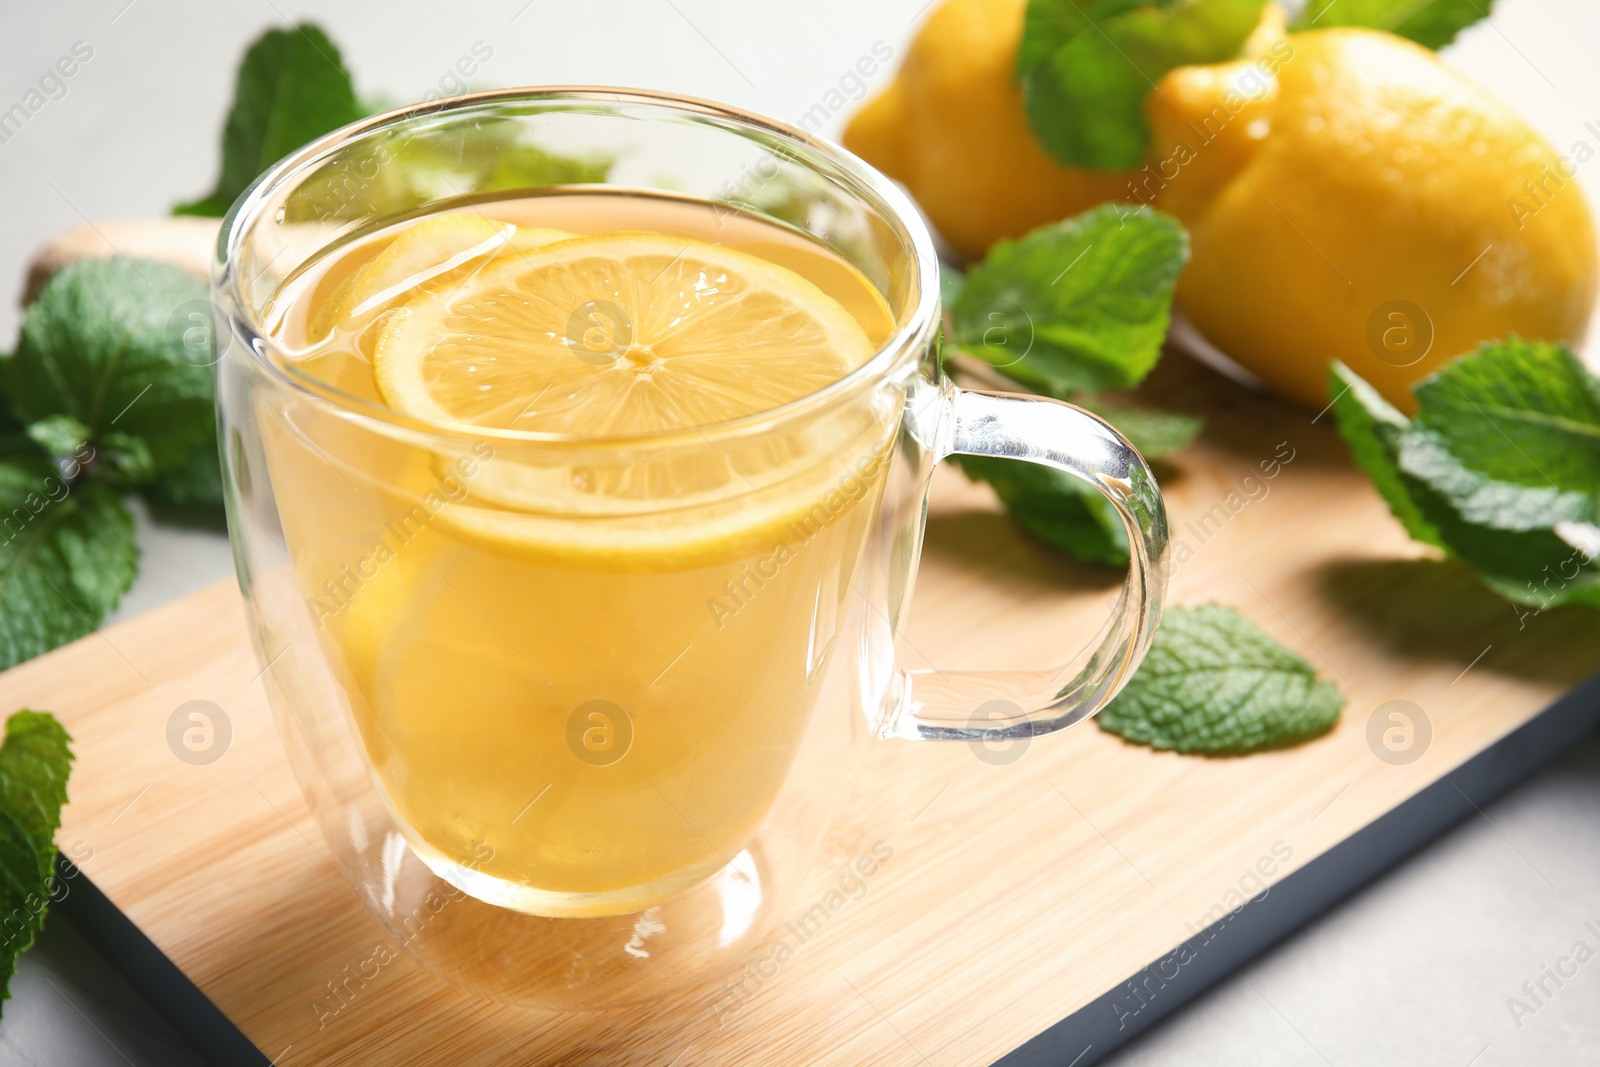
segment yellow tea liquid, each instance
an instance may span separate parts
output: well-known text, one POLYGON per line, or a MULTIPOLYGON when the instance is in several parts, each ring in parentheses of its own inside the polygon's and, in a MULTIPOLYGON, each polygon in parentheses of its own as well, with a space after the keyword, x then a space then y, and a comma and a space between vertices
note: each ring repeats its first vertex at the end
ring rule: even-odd
POLYGON ((275 340, 288 355, 286 370, 324 389, 440 427, 441 436, 377 433, 319 404, 261 405, 267 465, 299 586, 338 674, 374 780, 414 852, 480 898, 545 916, 621 914, 646 907, 736 861, 782 785, 815 704, 826 665, 846 613, 862 608, 850 585, 879 500, 898 401, 860 394, 732 435, 711 428, 725 417, 751 417, 818 389, 861 365, 893 329, 886 305, 872 284, 843 258, 794 230, 702 202, 652 194, 558 194, 459 204, 445 221, 411 220, 338 246, 287 283, 275 303, 275 340))

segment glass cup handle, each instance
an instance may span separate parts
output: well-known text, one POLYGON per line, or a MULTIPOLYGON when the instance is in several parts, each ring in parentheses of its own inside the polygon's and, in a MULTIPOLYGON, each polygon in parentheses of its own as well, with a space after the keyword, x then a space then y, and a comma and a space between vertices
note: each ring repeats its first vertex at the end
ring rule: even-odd
POLYGON ((980 741, 1022 738, 1057 731, 1095 714, 1112 699, 1143 659, 1159 622, 1167 575, 1168 536, 1166 512, 1150 467, 1126 439, 1102 419, 1067 403, 1044 397, 960 389, 944 385, 934 453, 941 460, 952 454, 999 457, 1045 465, 1075 477, 1096 490, 1117 510, 1128 536, 1131 563, 1125 583, 1105 625, 1076 656, 1058 668, 1033 671, 962 672, 930 670, 902 671, 899 707, 883 729, 884 736, 980 741))

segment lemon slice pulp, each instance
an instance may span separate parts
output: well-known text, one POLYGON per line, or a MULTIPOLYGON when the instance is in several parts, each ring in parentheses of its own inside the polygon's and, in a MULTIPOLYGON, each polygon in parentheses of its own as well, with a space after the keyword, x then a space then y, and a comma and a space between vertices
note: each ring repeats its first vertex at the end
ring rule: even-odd
POLYGON ((833 298, 790 270, 730 248, 666 234, 626 233, 560 241, 524 254, 499 258, 459 281, 423 295, 389 318, 379 336, 374 359, 377 384, 386 404, 429 423, 549 432, 596 438, 663 432, 710 425, 777 407, 835 382, 866 361, 873 349, 862 327, 833 298))

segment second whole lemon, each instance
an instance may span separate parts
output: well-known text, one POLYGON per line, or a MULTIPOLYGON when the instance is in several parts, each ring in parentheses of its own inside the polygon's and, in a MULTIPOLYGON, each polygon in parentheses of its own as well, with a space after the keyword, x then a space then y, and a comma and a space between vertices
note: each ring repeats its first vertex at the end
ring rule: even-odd
POLYGON ((1281 394, 1313 406, 1327 403, 1327 363, 1342 359, 1405 411, 1415 406, 1407 386, 1450 358, 1505 335, 1575 342, 1584 331, 1595 297, 1597 267, 1593 224, 1574 171, 1585 155, 1561 156, 1513 112, 1424 49, 1386 33, 1353 28, 1293 34, 1267 63, 1178 68, 1162 79, 1146 104, 1158 157, 1139 179, 1159 207, 1177 216, 1191 232, 1193 258, 1177 289, 1178 305, 1206 337, 1281 394))
POLYGON ((1087 171, 1058 163, 1040 146, 1030 128, 1014 69, 1023 30, 1026 0, 946 0, 928 19, 891 84, 856 115, 842 136, 846 146, 893 178, 905 184, 947 242, 964 256, 979 258, 998 238, 1018 236, 1041 224, 1067 217, 1107 200, 1129 198, 1129 171, 1087 171))

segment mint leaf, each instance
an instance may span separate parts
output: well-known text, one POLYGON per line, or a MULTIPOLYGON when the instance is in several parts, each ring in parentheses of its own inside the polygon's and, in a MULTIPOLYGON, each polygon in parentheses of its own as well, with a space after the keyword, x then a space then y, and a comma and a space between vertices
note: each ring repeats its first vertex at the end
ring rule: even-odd
POLYGON ((1563 539, 1553 529, 1522 531, 1497 529, 1466 522, 1446 506, 1430 514, 1439 524, 1448 551, 1472 567, 1481 581, 1505 600, 1541 609, 1567 604, 1585 604, 1600 608, 1600 571, 1587 551, 1563 539))
POLYGON ((223 503, 223 486, 219 455, 214 430, 210 438, 201 440, 178 465, 163 473, 141 489, 141 495, 152 502, 180 506, 196 505, 219 508, 223 503))
MULTIPOLYGON (((469 193, 604 182, 614 161, 602 155, 565 156, 526 141, 527 125, 507 118, 443 117, 433 124, 425 124, 369 146, 364 153, 325 166, 305 180, 285 204, 286 220, 318 222, 408 211, 427 201, 469 193)), ((780 183, 761 182, 763 190, 780 183)))
POLYGON ((1204 420, 1196 416, 1142 408, 1110 406, 1096 402, 1079 400, 1078 405, 1103 418, 1121 432, 1146 459, 1159 459, 1173 454, 1190 445, 1204 427, 1204 420))
POLYGON ((1491 479, 1462 461, 1443 436, 1414 426, 1400 437, 1397 461, 1400 469, 1448 500, 1461 519, 1469 523, 1506 530, 1526 531, 1552 528, 1559 522, 1588 522, 1592 517, 1595 499, 1581 492, 1563 491, 1553 485, 1530 487, 1491 479))
POLYGON ((1364 27, 1386 31, 1411 40, 1428 48, 1438 49, 1450 43, 1461 30, 1489 16, 1493 0, 1310 0, 1293 28, 1297 30, 1343 26, 1364 27))
POLYGON ((1154 748, 1210 755, 1238 754, 1291 745, 1322 734, 1334 725, 1345 702, 1333 684, 1318 679, 1311 665, 1277 643, 1236 610, 1216 603, 1197 606, 1168 608, 1148 654, 1128 684, 1096 718, 1102 729, 1154 748))
POLYGON ((1129 563, 1129 548, 1124 527, 1115 509, 1093 488, 1066 473, 1043 465, 1007 458, 962 455, 951 457, 970 479, 989 483, 1013 517, 1034 536, 1086 562, 1123 566, 1129 563))
POLYGON ((0 361, 0 458, 18 454, 31 455, 36 452, 36 447, 26 428, 14 415, 5 382, 10 357, 2 357, 0 361))
POLYGON ((1498 483, 1499 491, 1470 509, 1466 508, 1467 487, 1454 488, 1446 492, 1470 520, 1517 530, 1552 524, 1552 520, 1594 521, 1600 497, 1600 384, 1563 345, 1512 339, 1491 344, 1448 364, 1413 388, 1420 406, 1413 425, 1458 465, 1483 481, 1498 483), (1543 513, 1550 517, 1544 523, 1526 521, 1543 513))
MULTIPOLYGON (((1031 534, 1085 562, 1126 567, 1130 558, 1126 532, 1115 508, 1090 486, 1054 468, 1007 458, 961 455, 950 457, 971 480, 989 483, 1013 517, 1031 534)), ((1149 459, 1165 455, 1187 446, 1204 424, 1199 418, 1144 409, 1083 406, 1111 422, 1149 459)))
POLYGON ((23 827, 11 816, 0 810, 0 908, 8 920, 0 925, 0 1004, 10 997, 9 982, 14 973, 17 956, 32 946, 38 931, 42 929, 44 912, 48 900, 49 866, 40 867, 34 846, 23 827))
POLYGON ((71 736, 50 713, 22 710, 7 719, 5 740, 0 749, 0 810, 10 815, 24 830, 33 843, 41 866, 50 867, 55 853, 54 835, 60 824, 60 810, 67 800, 67 780, 72 758, 70 747, 71 736))
POLYGON ((177 206, 173 213, 221 217, 244 190, 265 170, 303 144, 365 116, 337 48, 320 28, 306 22, 289 30, 272 29, 257 39, 247 51, 237 77, 232 107, 223 132, 221 174, 215 190, 204 198, 177 206))
POLYGON ((947 264, 942 259, 939 263, 939 277, 941 304, 944 308, 948 309, 952 307, 965 284, 965 276, 960 270, 947 264))
POLYGON ((558 155, 533 145, 514 145, 501 154, 480 187, 481 192, 526 188, 541 188, 559 185, 604 183, 614 161, 604 156, 583 157, 558 155))
POLYGON ((1131 209, 1107 204, 1061 222, 1040 227, 1018 240, 1002 240, 968 275, 951 308, 954 344, 1029 387, 1064 398, 1075 392, 1128 388, 1138 383, 1158 361, 1168 324, 1173 288, 1189 254, 1188 235, 1174 219, 1145 207, 1131 209))
MULTIPOLYGON (((1163 456, 1186 446, 1203 427, 1201 419, 1138 408, 1106 407, 1078 394, 1131 387, 1142 380, 1159 358, 1168 323, 1174 285, 1188 257, 1187 233, 1172 218, 1146 208, 1128 209, 1106 204, 1074 218, 1038 228, 1017 241, 1001 241, 965 276, 941 269, 941 283, 953 323, 952 344, 1033 390, 1063 399, 1077 399, 1115 425, 1147 456, 1163 456)), ((1092 488, 1053 468, 1006 459, 963 456, 954 459, 971 480, 988 482, 1018 522, 1033 535, 1088 562, 1125 566, 1130 558, 1126 534, 1115 509, 1092 488)))
POLYGON ((1030 0, 1017 62, 1025 107, 1033 132, 1043 147, 1063 163, 1096 169, 1118 169, 1138 166, 1151 139, 1143 108, 1144 98, 1162 75, 1179 66, 1214 63, 1234 58, 1259 21, 1266 0, 1157 0, 1145 3, 1111 0, 1092 3, 1075 0, 1030 0))
POLYGON ((49 456, 70 456, 79 453, 88 442, 89 430, 81 421, 68 415, 50 415, 30 424, 25 429, 26 436, 49 456))
POLYGON ((131 585, 137 572, 138 554, 132 517, 111 488, 85 478, 70 486, 53 464, 41 459, 0 460, 0 670, 92 632, 131 585))
POLYGON ((1575 375, 1568 359, 1530 353, 1528 344, 1514 340, 1484 346, 1475 354, 1456 361, 1414 388, 1421 405, 1416 420, 1409 420, 1381 400, 1370 386, 1341 365, 1334 366, 1334 389, 1350 386, 1333 404, 1339 426, 1357 459, 1413 538, 1437 546, 1471 566, 1486 585, 1509 601, 1542 609, 1568 603, 1600 605, 1600 574, 1591 545, 1600 532, 1584 516, 1595 505, 1587 489, 1587 453, 1596 448, 1583 420, 1586 400, 1600 385, 1580 367, 1575 375), (1573 484, 1526 485, 1507 479, 1541 469, 1546 463, 1573 484), (1496 456, 1483 439, 1492 434, 1512 456, 1496 456))
POLYGON ((1024 29, 1015 64, 1015 74, 1018 81, 1023 81, 1030 72, 1049 62, 1056 53, 1085 31, 1093 32, 1093 27, 1106 19, 1137 7, 1146 0, 1087 0, 1081 3, 1076 0, 1028 0, 1025 11, 1024 29))
POLYGON ((20 345, 8 368, 8 384, 13 411, 35 439, 53 450, 67 445, 75 453, 72 438, 86 438, 99 451, 99 469, 134 484, 178 463, 213 424, 212 373, 204 358, 186 348, 178 325, 184 306, 207 301, 207 286, 178 268, 153 261, 82 260, 57 272, 25 314, 20 345))
POLYGON ((60 812, 67 799, 66 784, 71 765, 70 738, 53 716, 43 712, 20 711, 7 720, 5 742, 0 747, 0 914, 7 918, 0 926, 0 1001, 9 998, 9 985, 18 955, 30 947, 42 926, 51 894, 55 851, 54 836, 60 825, 60 812))
POLYGON ((1332 363, 1330 393, 1336 398, 1331 406, 1337 426, 1344 437, 1358 466, 1366 473, 1411 538, 1443 548, 1442 536, 1417 502, 1417 487, 1400 470, 1398 460, 1400 440, 1409 428, 1409 421, 1371 386, 1341 362, 1332 363))

